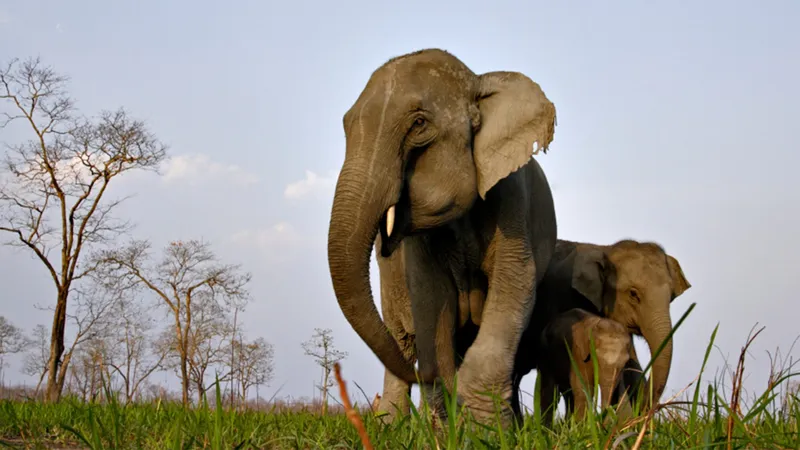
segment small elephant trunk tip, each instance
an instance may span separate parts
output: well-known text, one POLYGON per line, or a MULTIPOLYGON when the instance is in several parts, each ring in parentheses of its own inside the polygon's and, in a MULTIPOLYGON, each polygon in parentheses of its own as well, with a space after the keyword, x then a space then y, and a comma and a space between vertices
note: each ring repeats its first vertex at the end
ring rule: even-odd
POLYGON ((395 205, 392 205, 388 210, 386 214, 386 229, 387 237, 391 236, 393 230, 395 219, 395 205))

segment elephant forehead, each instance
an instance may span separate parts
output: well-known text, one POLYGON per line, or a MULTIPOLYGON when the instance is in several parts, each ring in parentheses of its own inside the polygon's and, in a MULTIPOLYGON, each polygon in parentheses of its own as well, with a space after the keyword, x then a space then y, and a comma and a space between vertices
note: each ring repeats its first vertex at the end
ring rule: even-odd
POLYGON ((344 122, 345 132, 349 133, 354 125, 360 124, 363 133, 363 120, 377 118, 382 122, 392 119, 392 116, 398 113, 397 108, 389 108, 393 103, 397 103, 397 95, 398 91, 397 82, 397 75, 395 71, 387 69, 381 72, 376 72, 370 80, 354 104, 344 115, 344 122))
POLYGON ((419 93, 426 97, 451 94, 455 92, 466 92, 477 88, 477 78, 474 73, 459 60, 446 53, 424 53, 397 60, 381 68, 374 74, 374 78, 383 80, 392 78, 400 91, 408 94, 419 93))
POLYGON ((670 281, 670 277, 669 270, 664 257, 650 252, 646 252, 636 249, 623 249, 609 253, 609 260, 615 265, 618 284, 623 285, 633 283, 635 284, 645 282, 650 286, 659 285, 663 284, 668 285, 670 281))
POLYGON ((451 74, 457 77, 474 77, 474 73, 457 57, 446 51, 435 49, 428 49, 406 54, 389 60, 378 71, 385 68, 408 68, 412 70, 418 70, 424 68, 431 68, 443 71, 451 74))
POLYGON ((598 355, 606 365, 613 366, 623 366, 629 357, 629 351, 628 347, 629 339, 625 336, 615 336, 611 337, 607 337, 599 346, 601 350, 598 351, 598 355))
POLYGON ((346 133, 353 126, 363 120, 378 119, 383 123, 391 123, 413 110, 422 109, 441 112, 450 117, 473 97, 478 88, 478 77, 458 59, 446 52, 437 50, 425 50, 396 58, 389 61, 374 72, 356 101, 342 118, 346 133))
POLYGON ((378 121, 372 124, 379 127, 383 124, 395 124, 412 111, 424 109, 437 115, 446 120, 452 120, 459 119, 463 122, 468 120, 466 110, 468 97, 467 84, 448 82, 443 75, 417 74, 413 77, 407 78, 399 77, 388 79, 382 84, 377 84, 373 86, 367 95, 362 95, 345 115, 344 119, 345 133, 351 131, 352 127, 360 123, 363 130, 364 121, 378 121))

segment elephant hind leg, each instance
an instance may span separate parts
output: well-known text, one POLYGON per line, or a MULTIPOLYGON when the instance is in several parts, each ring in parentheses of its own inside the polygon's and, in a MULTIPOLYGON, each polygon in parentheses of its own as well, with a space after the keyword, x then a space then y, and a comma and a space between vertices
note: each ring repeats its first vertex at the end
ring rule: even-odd
POLYGON ((539 405, 535 405, 539 409, 543 425, 549 427, 552 425, 553 417, 557 408, 556 394, 555 392, 556 386, 552 376, 545 374, 540 370, 538 375, 540 378, 539 405))

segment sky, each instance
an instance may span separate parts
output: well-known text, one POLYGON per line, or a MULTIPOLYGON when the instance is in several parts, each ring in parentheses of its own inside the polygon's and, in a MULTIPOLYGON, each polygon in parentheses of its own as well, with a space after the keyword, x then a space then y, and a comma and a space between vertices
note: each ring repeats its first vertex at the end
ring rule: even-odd
MULTIPOLYGON (((118 211, 136 222, 135 237, 150 239, 157 248, 175 239, 206 239, 224 262, 240 264, 253 275, 244 323, 249 337, 263 337, 275 346, 275 379, 260 394, 309 398, 320 372, 300 347, 316 327, 332 328, 338 348, 349 352, 342 371, 371 397, 382 388, 383 366, 345 321, 334 296, 327 266, 326 239, 335 178, 344 159, 343 113, 353 104, 374 69, 393 56, 432 46, 449 50, 477 73, 500 70, 520 71, 539 83, 557 110, 558 124, 549 153, 537 156, 553 188, 560 238, 606 244, 625 238, 656 241, 679 261, 692 287, 672 304, 673 322, 693 303, 697 305, 675 336, 674 363, 665 395, 678 392, 697 376, 709 338, 718 322, 719 330, 706 373, 714 374, 728 360, 733 365, 753 325, 767 326, 748 353, 746 389, 764 389, 769 371, 768 351, 787 351, 800 332, 797 279, 800 268, 800 187, 797 121, 800 116, 800 4, 794 2, 705 1, 572 3, 536 1, 470 1, 212 2, 208 1, 62 2, 0 0, 0 61, 35 56, 71 78, 69 89, 84 113, 124 107, 169 145, 171 158, 160 174, 131 174, 119 179, 113 195, 136 194, 118 211)), ((33 305, 52 305, 55 291, 41 264, 26 253, 0 247, 0 314, 27 330, 53 319, 33 305)), ((12 359, 5 382, 28 382, 12 359)), ((0 141, 18 142, 26 137, 0 129, 0 141)), ((523 379, 523 390, 532 391, 534 374, 523 379)), ((648 356, 644 343, 636 342, 642 359, 648 356)), ((377 287, 377 265, 372 261, 373 288, 377 287)))

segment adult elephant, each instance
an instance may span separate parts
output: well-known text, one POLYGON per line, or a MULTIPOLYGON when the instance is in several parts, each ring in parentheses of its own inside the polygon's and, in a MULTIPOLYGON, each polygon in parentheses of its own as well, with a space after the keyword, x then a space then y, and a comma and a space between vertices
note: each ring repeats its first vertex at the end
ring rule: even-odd
MULTIPOLYGON (((633 335, 643 336, 647 342, 652 356, 672 330, 670 311, 671 302, 691 287, 677 259, 666 253, 662 246, 655 243, 625 239, 610 245, 604 245, 558 240, 552 259, 537 293, 537 301, 528 327, 523 335, 516 359, 514 377, 514 393, 519 392, 519 385, 522 377, 541 364, 548 364, 539 357, 543 352, 539 345, 541 332, 553 317, 574 308, 580 308, 611 319, 623 325, 633 335)), ((658 401, 664 390, 671 367, 673 345, 670 339, 652 365, 652 402, 658 401)), ((641 366, 632 345, 632 354, 617 388, 629 389, 641 380, 641 366)), ((519 399, 512 397, 512 409, 519 411, 519 399)), ((612 404, 620 398, 619 390, 612 399, 612 404)), ((634 391, 629 394, 635 399, 639 391, 634 391)), ((645 397, 645 408, 649 405, 649 398, 645 397)))
MULTIPOLYGON (((453 381, 445 374, 454 371, 454 338, 458 317, 472 315, 472 308, 480 309, 481 327, 458 369, 458 395, 478 419, 493 417, 494 402, 478 393, 488 389, 506 401, 510 400, 515 352, 534 306, 535 288, 550 260, 556 240, 556 221, 552 196, 545 174, 532 157, 536 150, 547 149, 554 135, 555 108, 535 82, 518 72, 490 72, 478 76, 456 57, 440 49, 426 49, 391 59, 373 73, 354 105, 343 116, 347 150, 334 195, 328 238, 328 261, 335 294, 346 319, 391 374, 409 383, 417 380, 413 364, 406 358, 376 310, 369 282, 370 255, 376 236, 381 235, 379 253, 386 258, 402 245, 404 256, 393 263, 404 276, 415 328, 420 380, 427 384, 442 374, 446 385, 453 381)), ((502 408, 503 424, 511 419, 510 407, 502 408)))

